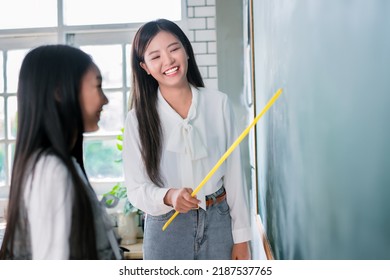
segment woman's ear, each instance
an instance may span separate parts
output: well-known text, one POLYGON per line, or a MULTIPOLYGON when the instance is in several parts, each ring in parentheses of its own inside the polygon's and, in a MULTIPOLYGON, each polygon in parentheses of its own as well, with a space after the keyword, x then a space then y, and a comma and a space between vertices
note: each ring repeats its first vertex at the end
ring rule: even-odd
POLYGON ((144 62, 140 62, 140 64, 141 68, 142 68, 146 71, 149 76, 150 74, 150 72, 149 72, 147 67, 145 63, 144 62))

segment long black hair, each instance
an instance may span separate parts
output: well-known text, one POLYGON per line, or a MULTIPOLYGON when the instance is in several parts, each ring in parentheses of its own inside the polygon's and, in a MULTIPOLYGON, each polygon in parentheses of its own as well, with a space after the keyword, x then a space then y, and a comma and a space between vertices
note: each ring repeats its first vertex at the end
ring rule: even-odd
POLYGON ((205 87, 195 59, 193 49, 189 40, 185 34, 178 25, 171 21, 164 19, 159 19, 147 23, 140 27, 135 36, 133 41, 131 54, 132 58, 131 64, 132 68, 132 102, 131 107, 135 109, 139 126, 139 134, 142 148, 141 152, 143 161, 145 165, 147 173, 152 182, 159 186, 162 186, 162 179, 159 171, 162 149, 162 136, 160 120, 157 110, 157 96, 158 82, 150 75, 149 75, 141 68, 140 63, 144 61, 144 56, 147 48, 152 39, 161 31, 169 32, 179 39, 185 50, 188 57, 188 62, 187 79, 190 84, 196 87, 205 87))
POLYGON ((73 184, 74 199, 72 209, 72 219, 70 243, 70 258, 77 259, 97 259, 96 241, 92 208, 82 179, 78 173, 72 161, 72 156, 76 159, 84 172, 82 149, 84 128, 79 99, 82 77, 94 64, 91 57, 79 49, 64 45, 48 45, 38 47, 30 51, 24 59, 20 71, 17 95, 18 105, 18 127, 8 207, 7 225, 0 253, 0 259, 14 258, 14 247, 18 233, 24 234, 27 222, 23 214, 24 209, 23 196, 25 185, 26 171, 31 161, 33 167, 41 156, 47 153, 57 156, 70 172, 73 184))

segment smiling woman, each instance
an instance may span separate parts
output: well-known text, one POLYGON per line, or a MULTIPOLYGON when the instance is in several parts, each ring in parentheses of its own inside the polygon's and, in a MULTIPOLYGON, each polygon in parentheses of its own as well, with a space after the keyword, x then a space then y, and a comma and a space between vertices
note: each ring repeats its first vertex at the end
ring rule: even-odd
POLYGON ((127 115, 124 133, 123 154, 125 180, 128 198, 132 204, 146 213, 144 243, 144 259, 250 259, 248 242, 251 238, 251 231, 247 206, 240 151, 236 149, 195 198, 191 194, 193 189, 203 178, 237 137, 235 122, 229 98, 222 92, 204 87, 204 83, 197 64, 192 46, 187 36, 175 22, 164 19, 160 19, 146 23, 140 27, 134 38, 132 46, 132 87, 133 101, 131 110, 127 115), (182 213, 173 225, 164 232, 160 230, 175 211, 182 213))
MULTIPOLYGON (((160 90, 164 92, 171 87, 185 87, 188 83, 186 73, 187 73, 189 56, 187 54, 184 46, 176 36, 171 33, 164 31, 160 31, 150 43, 145 53, 144 62, 141 62, 141 67, 158 82, 160 90)), ((185 107, 188 109, 191 102, 191 98, 186 98, 179 108, 185 107), (184 106, 186 102, 188 106, 184 106)), ((177 102, 177 98, 174 96, 170 97, 166 97, 168 103, 172 105, 177 102)), ((180 109, 178 113, 185 118, 188 112, 187 110, 180 109)))

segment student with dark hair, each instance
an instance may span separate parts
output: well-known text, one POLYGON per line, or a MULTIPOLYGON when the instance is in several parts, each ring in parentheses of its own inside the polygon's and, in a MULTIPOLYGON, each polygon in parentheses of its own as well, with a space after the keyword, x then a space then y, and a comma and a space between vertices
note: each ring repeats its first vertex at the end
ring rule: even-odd
POLYGON ((118 243, 104 209, 98 201, 95 193, 89 183, 84 169, 82 152, 83 133, 97 130, 102 107, 109 102, 102 90, 102 79, 101 74, 91 57, 79 49, 64 45, 49 45, 38 47, 30 51, 24 59, 21 67, 17 94, 18 106, 18 127, 8 207, 7 225, 0 253, 0 259, 107 259, 120 258, 118 243))
POLYGON ((132 108, 126 119, 123 156, 125 179, 128 198, 132 204, 146 213, 144 233, 144 259, 250 259, 248 242, 252 238, 239 148, 236 149, 195 197, 191 196, 192 191, 202 180, 237 137, 232 109, 226 94, 205 87, 195 60, 193 49, 186 35, 174 22, 163 19, 146 23, 136 33, 132 46, 132 108), (162 227, 176 210, 181 213, 163 233, 162 227))

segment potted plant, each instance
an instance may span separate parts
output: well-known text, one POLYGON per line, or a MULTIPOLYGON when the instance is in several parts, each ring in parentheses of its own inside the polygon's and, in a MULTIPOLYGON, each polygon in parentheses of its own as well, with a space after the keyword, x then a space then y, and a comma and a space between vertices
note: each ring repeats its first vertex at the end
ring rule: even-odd
POLYGON ((127 190, 123 183, 121 182, 120 182, 113 186, 111 190, 103 195, 103 200, 102 200, 107 208, 115 208, 121 201, 122 199, 126 200, 124 202, 123 211, 122 209, 123 214, 128 215, 132 212, 137 212, 137 209, 131 204, 127 198, 127 190))
POLYGON ((103 195, 103 202, 107 208, 114 208, 118 206, 123 200, 124 202, 123 210, 119 210, 116 214, 116 221, 118 233, 121 238, 121 244, 128 245, 137 243, 138 227, 138 212, 136 208, 131 204, 127 198, 126 191, 127 193, 126 187, 121 183, 117 183, 110 191, 103 195))

